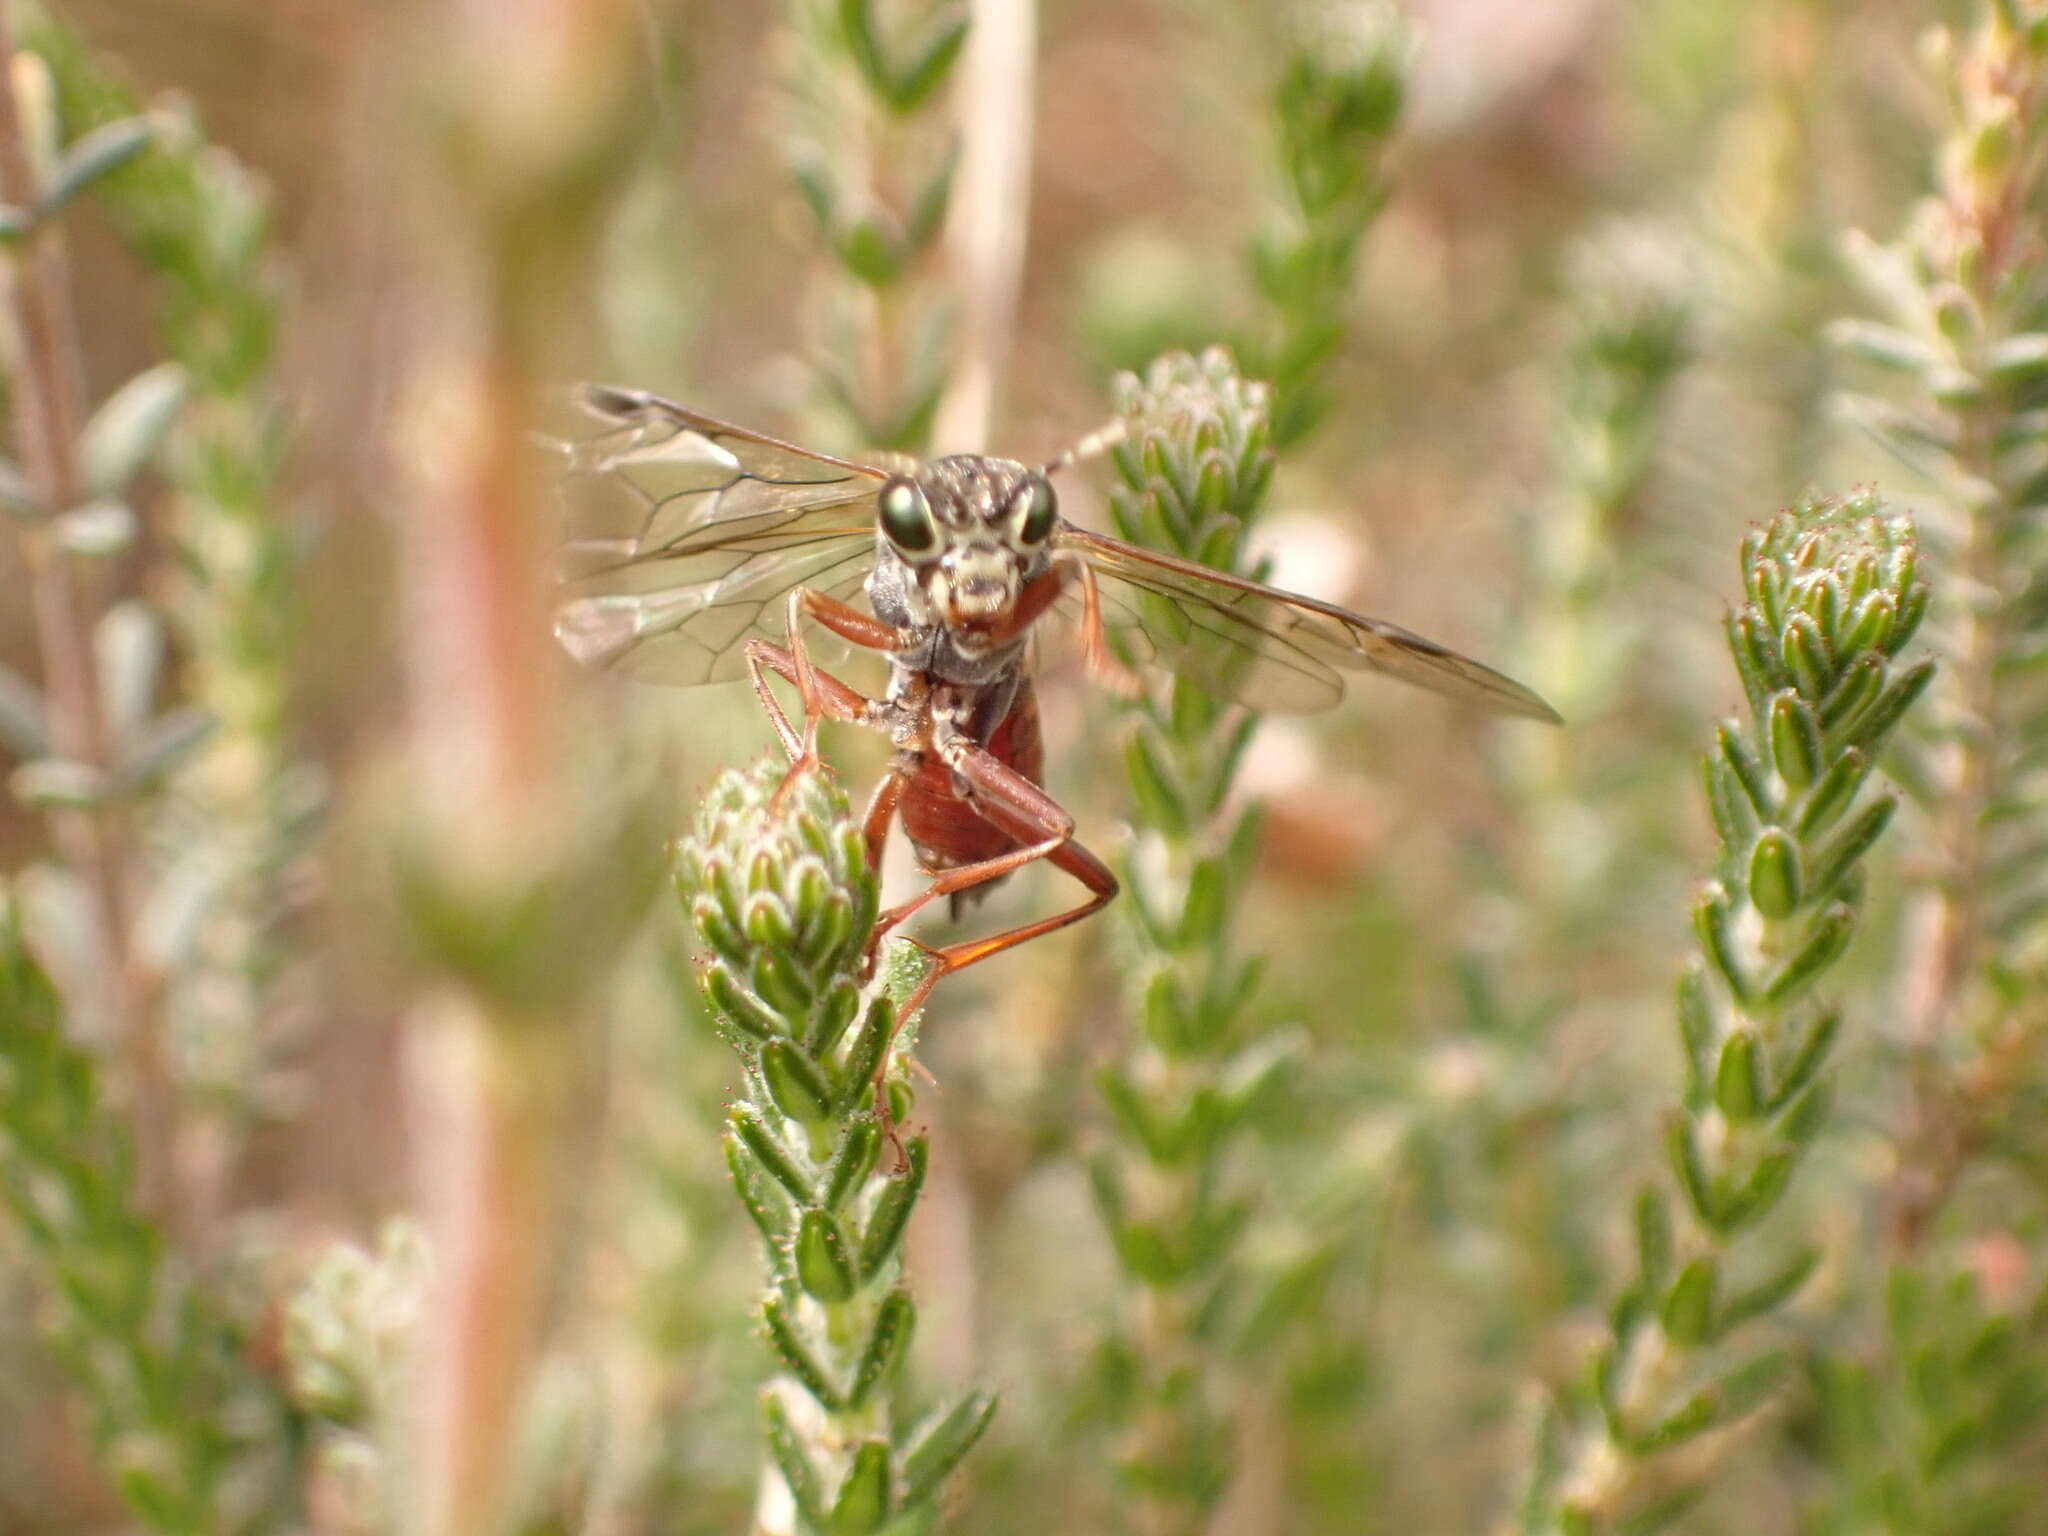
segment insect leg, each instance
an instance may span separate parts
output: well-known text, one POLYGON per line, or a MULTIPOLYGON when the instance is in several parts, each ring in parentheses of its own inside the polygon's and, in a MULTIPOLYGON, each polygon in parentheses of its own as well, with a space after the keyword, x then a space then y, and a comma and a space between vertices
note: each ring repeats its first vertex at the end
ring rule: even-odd
POLYGON ((1091 894, 1081 905, 988 937, 935 949, 923 945, 934 964, 899 1012, 902 1017, 916 1010, 943 976, 1075 922, 1104 907, 1119 891, 1115 875, 1094 855, 1073 840, 1074 823, 1070 813, 1030 779, 978 745, 958 740, 941 749, 977 814, 1015 839, 1019 845, 1004 854, 937 874, 922 894, 879 916, 871 944, 931 901, 997 879, 1042 858, 1077 880, 1091 894))
POLYGON ((905 1001, 900 1012, 906 1016, 916 1011, 944 976, 1080 921, 1105 906, 1120 890, 1115 876, 1090 850, 1069 840, 1036 855, 1073 877, 1091 893, 1088 899, 1075 907, 984 938, 936 948, 920 945, 934 964, 905 1001))
POLYGON ((879 870, 887 838, 898 810, 911 782, 912 765, 901 760, 900 755, 889 771, 877 784, 864 815, 863 830, 868 866, 873 872, 879 870))
POLYGON ((1073 561, 1077 567, 1082 599, 1082 619, 1084 659, 1089 673, 1116 696, 1135 699, 1142 691, 1142 679, 1118 660, 1109 647, 1103 618, 1099 585, 1094 567, 1082 556, 1073 561))
POLYGON ((817 763, 816 742, 818 726, 827 711, 817 669, 810 658, 803 637, 803 621, 807 616, 834 634, 866 649, 888 652, 902 648, 906 638, 901 631, 849 605, 801 585, 789 591, 786 612, 788 648, 794 671, 791 680, 796 684, 805 717, 805 726, 798 751, 792 755, 791 776, 817 763))
MULTIPOLYGON (((788 650, 765 640, 753 639, 748 642, 744 652, 752 685, 788 757, 796 764, 803 752, 803 743, 767 682, 766 673, 771 671, 793 683, 798 681, 798 663, 788 650)), ((878 703, 830 674, 813 668, 812 677, 823 717, 839 721, 874 726, 878 703)))
MULTIPOLYGON (((903 799, 914 777, 915 759, 899 753, 889 770, 876 785, 863 816, 863 834, 868 868, 878 876, 888 837, 903 799)), ((863 952, 859 974, 863 984, 872 976, 879 953, 880 929, 873 930, 863 952)))

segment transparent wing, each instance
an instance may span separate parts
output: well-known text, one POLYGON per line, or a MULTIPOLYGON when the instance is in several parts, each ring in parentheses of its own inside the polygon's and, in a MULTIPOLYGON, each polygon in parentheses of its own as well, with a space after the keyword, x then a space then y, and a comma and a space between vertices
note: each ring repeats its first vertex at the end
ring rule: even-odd
POLYGON ((743 676, 745 643, 754 636, 782 639, 781 602, 792 587, 806 584, 847 602, 859 595, 874 548, 874 497, 886 477, 880 470, 816 453, 697 414, 655 395, 606 387, 589 387, 578 402, 604 425, 595 436, 558 445, 568 461, 562 490, 572 535, 563 550, 564 598, 553 625, 560 643, 580 662, 648 680, 687 685, 743 676))
POLYGON ((1342 696, 1344 672, 1374 672, 1501 712, 1555 723, 1560 717, 1538 695, 1496 671, 1399 626, 1064 524, 1055 536, 1056 546, 1079 552, 1096 572, 1106 625, 1134 663, 1162 665, 1216 694, 1267 712, 1306 713, 1330 707, 1342 696))

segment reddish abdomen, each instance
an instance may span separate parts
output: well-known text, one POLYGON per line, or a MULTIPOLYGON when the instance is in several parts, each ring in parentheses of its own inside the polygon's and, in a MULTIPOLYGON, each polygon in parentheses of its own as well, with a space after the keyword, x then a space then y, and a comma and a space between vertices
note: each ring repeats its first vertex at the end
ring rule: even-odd
MULTIPOLYGON (((951 771, 935 753, 926 753, 899 807, 900 820, 923 868, 933 873, 993 858, 1018 846, 1013 838, 981 818, 954 790, 951 771)), ((987 751, 1037 784, 1042 783, 1043 745, 1034 691, 1028 679, 1020 685, 1009 711, 988 742, 987 751)))

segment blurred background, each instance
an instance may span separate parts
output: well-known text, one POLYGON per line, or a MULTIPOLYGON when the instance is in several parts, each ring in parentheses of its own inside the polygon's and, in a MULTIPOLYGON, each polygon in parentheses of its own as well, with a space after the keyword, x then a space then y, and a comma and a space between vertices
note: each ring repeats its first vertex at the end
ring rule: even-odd
MULTIPOLYGON (((1372 154, 1386 193, 1334 298, 1320 417, 1288 443, 1251 545, 1281 583, 1394 620, 1501 667, 1556 703, 1568 729, 1519 727, 1368 679, 1326 716, 1268 720, 1242 761, 1234 803, 1265 803, 1231 949, 1265 957, 1245 1029, 1300 1032, 1306 1063, 1232 1159, 1257 1205, 1239 1260, 1283 1321, 1234 1345, 1231 1475, 1202 1521, 1229 1533, 1489 1530, 1512 1509, 1539 1395, 1572 1384, 1626 1268, 1631 1200, 1659 1163, 1660 1120, 1678 1092, 1670 989, 1711 845, 1696 756, 1742 694, 1721 640, 1742 532, 1807 490, 1873 483, 1907 505, 1926 490, 1830 408, 1846 367, 1821 340, 1828 321, 1863 308, 1835 252, 1844 230, 1890 238, 1928 181, 1940 108, 1915 43, 1969 8, 1891 0, 1412 0, 1400 126, 1372 154)), ((282 747, 313 827, 276 874, 283 952, 247 1057, 207 1262, 249 1269, 276 1309, 346 1241, 402 1297, 420 1115, 401 1045, 411 983, 363 915, 381 846, 370 807, 407 728, 405 655, 433 593, 405 588, 435 407, 418 389, 448 268, 420 161, 436 107, 417 86, 426 5, 308 0, 65 0, 52 8, 147 100, 175 94, 268 191, 278 299, 273 376, 290 444, 270 510, 291 575, 269 651, 282 747)), ((1308 39, 1389 25, 1369 8, 1240 0, 1015 0, 1035 12, 1026 169, 1006 202, 953 186, 953 216, 1021 242, 1013 323, 988 346, 988 420, 950 398, 897 440, 1047 459, 1107 419, 1112 376, 1170 349, 1237 343, 1249 374, 1271 318, 1246 252, 1287 220, 1276 91, 1308 39)), ((908 1241, 920 1382, 999 1389, 1003 1406, 944 1501, 947 1528, 978 1533, 1120 1529, 1117 1264, 1090 1196, 1088 1164, 1111 1136, 1093 1084, 1128 1036, 1143 946, 1119 911, 949 981, 923 1024, 916 1122, 933 1137, 933 1171, 908 1241)), ((532 1531, 707 1532, 745 1530, 758 1481, 756 1237, 734 1202, 716 1138, 737 1069, 703 1022, 686 923, 665 896, 604 983, 569 1151, 578 1173, 521 1460, 532 1531)), ((796 180, 837 108, 783 7, 669 0, 639 17, 632 155, 601 224, 588 311, 556 354, 562 374, 618 380, 828 451, 859 452, 888 408, 861 390, 842 270, 796 180)), ((125 1530, 33 1329, 0 1324, 0 1529, 29 1533, 125 1530)), ((577 674, 559 685, 643 772, 671 837, 717 773, 774 749, 744 686, 666 691, 577 674)), ((1806 1323, 1861 1288, 1896 1081, 1875 1006, 1843 1060, 1845 1113, 1784 1217, 1827 1251, 1806 1323)), ((1815 1393, 1798 1389, 1728 1456, 1685 1531, 1861 1529, 1845 1522, 1815 1393)), ((158 358, 161 277, 89 202, 66 225, 84 376, 93 399, 158 358)), ((1113 862, 1132 845, 1120 715, 1073 665, 1053 664, 1043 685, 1050 786, 1113 862)), ((949 316, 938 356, 989 311, 947 261, 975 240, 956 223, 905 297, 903 379, 921 315, 949 316)), ((1901 860, 1880 852, 1847 995, 1894 974, 1901 860)), ((111 571, 120 589, 178 602, 159 481, 143 482, 141 541, 111 571)), ((315 1524, 356 1530, 373 1435, 323 1473, 315 1524)), ((1033 871, 997 894, 981 920, 1014 923, 1068 899, 1062 881, 1033 871)), ((18 870, 50 855, 42 818, 0 803, 0 864, 18 870)), ((27 604, 0 603, 0 661, 31 678, 41 665, 27 604)), ((828 732, 826 752, 858 795, 884 762, 873 741, 828 732)), ((970 125, 989 82, 974 44, 936 118, 970 125)), ((1107 527, 1101 465, 1062 486, 1067 515, 1107 527)), ((33 1316, 37 1284, 12 1235, 0 1240, 0 1285, 33 1316)), ((27 589, 17 543, 0 537, 0 592, 27 589)), ((1980 1231, 2024 1227, 1994 1189, 1980 1231)), ((1997 1529, 2044 1530, 2041 1499, 1997 1529)), ((161 688, 191 685, 175 640, 161 688)))

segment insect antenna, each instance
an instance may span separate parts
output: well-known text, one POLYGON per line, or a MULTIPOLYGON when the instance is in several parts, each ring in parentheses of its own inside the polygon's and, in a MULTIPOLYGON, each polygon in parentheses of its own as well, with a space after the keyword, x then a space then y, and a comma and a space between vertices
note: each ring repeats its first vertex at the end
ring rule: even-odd
POLYGON ((1043 473, 1049 476, 1075 464, 1097 456, 1125 441, 1128 435, 1127 425, 1121 420, 1109 423, 1063 452, 1044 466, 1043 473))

